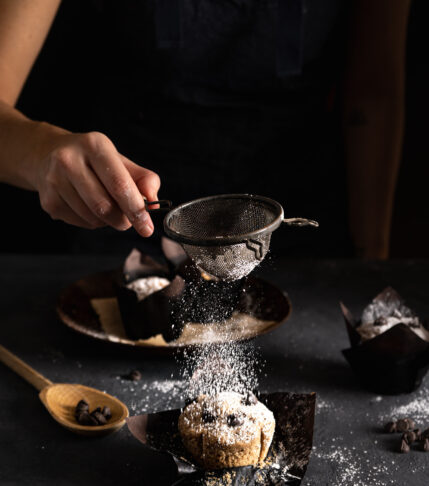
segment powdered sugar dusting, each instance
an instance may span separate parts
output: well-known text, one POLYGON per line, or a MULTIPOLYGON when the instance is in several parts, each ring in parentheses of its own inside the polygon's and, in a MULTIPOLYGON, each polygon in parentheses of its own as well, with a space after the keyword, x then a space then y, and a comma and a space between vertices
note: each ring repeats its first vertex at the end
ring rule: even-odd
MULTIPOLYGON (((363 471, 362 464, 361 451, 355 446, 349 447, 333 445, 329 447, 324 446, 323 451, 315 450, 313 453, 316 457, 326 462, 327 466, 335 469, 335 478, 328 484, 331 486, 379 486, 398 485, 392 474, 395 468, 395 464, 390 458, 374 461, 371 451, 364 450, 366 466, 371 465, 369 470, 363 471)), ((317 483, 309 483, 313 486, 317 483)))
POLYGON ((363 310, 361 321, 361 325, 356 329, 364 340, 373 338, 378 335, 401 323, 406 325, 422 339, 429 341, 429 332, 420 321, 418 317, 410 308, 406 306, 397 292, 393 289, 389 287, 384 290, 381 294, 377 295, 367 307, 363 310))
POLYGON ((250 344, 228 342, 223 344, 200 346, 196 347, 192 350, 184 353, 184 362, 182 360, 183 376, 187 381, 187 390, 189 397, 194 398, 201 394, 214 395, 221 392, 230 391, 244 394, 248 391, 257 389, 258 383, 257 372, 261 370, 262 364, 256 351, 250 344))
MULTIPOLYGON (((183 427, 191 428, 193 434, 198 435, 204 433, 223 445, 232 445, 238 442, 247 443, 261 439, 271 442, 275 423, 273 414, 259 401, 248 405, 244 404, 245 397, 235 392, 221 392, 215 396, 200 395, 197 400, 187 406, 181 417, 183 427), (204 415, 208 413, 212 414, 213 420, 209 422, 204 421, 204 415), (233 425, 227 420, 231 417, 235 417, 240 422, 233 425)), ((268 449, 267 444, 263 446, 268 449)))
POLYGON ((137 293, 138 300, 142 300, 155 292, 161 290, 165 287, 170 284, 169 280, 161 277, 155 276, 150 277, 137 279, 126 286, 137 293))
POLYGON ((429 392, 427 388, 421 388, 408 403, 394 406, 380 416, 381 420, 389 421, 409 417, 415 420, 417 424, 425 428, 429 426, 429 392))

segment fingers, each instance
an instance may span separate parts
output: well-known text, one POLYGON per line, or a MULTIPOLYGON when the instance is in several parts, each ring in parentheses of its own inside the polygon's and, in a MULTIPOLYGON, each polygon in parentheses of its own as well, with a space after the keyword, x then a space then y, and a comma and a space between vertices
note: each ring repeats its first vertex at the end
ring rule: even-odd
POLYGON ((145 196, 148 201, 154 201, 158 200, 158 192, 160 188, 160 179, 158 175, 154 172, 150 170, 144 168, 136 164, 127 158, 121 155, 122 162, 128 171, 135 182, 141 194, 145 196))
POLYGON ((150 201, 156 200, 160 184, 159 176, 151 171, 141 167, 119 154, 111 141, 101 133, 94 132, 86 134, 67 134, 49 154, 39 190, 42 207, 55 219, 62 219, 67 222, 83 227, 92 228, 109 225, 119 230, 126 230, 132 225, 143 236, 150 236, 153 232, 153 223, 145 207, 145 198, 150 201))
POLYGON ((149 236, 153 233, 154 227, 148 212, 145 209, 145 204, 143 196, 124 164, 121 157, 110 140, 100 134, 87 134, 91 137, 88 140, 89 148, 93 156, 88 160, 95 173, 110 195, 132 224, 139 234, 145 237, 149 236))
POLYGON ((83 220, 87 223, 88 227, 93 228, 97 228, 102 227, 106 225, 106 223, 96 216, 94 214, 85 203, 80 196, 76 190, 68 180, 65 178, 61 193, 61 197, 70 209, 83 220))
MULTIPOLYGON (((59 194, 52 190, 53 191, 47 191, 44 195, 40 197, 40 202, 43 209, 55 220, 61 220, 69 224, 88 229, 93 229, 99 226, 94 225, 78 215, 73 209, 69 207, 67 203, 63 200, 59 194)), ((105 226, 102 223, 101 226, 105 226)))
POLYGON ((130 222, 117 205, 109 195, 106 190, 91 169, 82 161, 74 161, 73 168, 69 169, 66 176, 82 201, 89 209, 93 216, 116 229, 123 231, 130 227, 130 222))

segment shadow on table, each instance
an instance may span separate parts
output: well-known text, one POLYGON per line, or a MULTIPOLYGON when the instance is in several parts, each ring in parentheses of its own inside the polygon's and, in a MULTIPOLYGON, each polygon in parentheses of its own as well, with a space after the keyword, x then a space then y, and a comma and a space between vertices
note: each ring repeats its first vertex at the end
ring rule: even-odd
POLYGON ((332 390, 344 391, 356 393, 366 393, 361 386, 353 374, 348 364, 337 359, 321 358, 307 355, 303 357, 295 355, 287 356, 272 356, 268 358, 264 370, 267 376, 266 380, 269 387, 283 385, 283 389, 294 391, 301 390, 321 391, 332 390))

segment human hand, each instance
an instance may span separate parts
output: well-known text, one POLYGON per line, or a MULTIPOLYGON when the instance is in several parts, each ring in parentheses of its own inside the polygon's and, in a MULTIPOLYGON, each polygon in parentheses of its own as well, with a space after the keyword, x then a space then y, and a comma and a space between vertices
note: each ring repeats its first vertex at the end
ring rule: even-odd
POLYGON ((92 229, 108 225, 118 230, 125 230, 133 226, 141 236, 148 237, 153 233, 153 224, 149 214, 145 209, 144 197, 150 201, 157 200, 157 195, 160 185, 160 180, 157 174, 134 163, 119 153, 110 139, 102 133, 96 132, 77 134, 63 131, 47 138, 41 145, 40 157, 34 157, 28 175, 32 186, 38 191, 42 208, 54 219, 58 219, 77 226, 92 229))

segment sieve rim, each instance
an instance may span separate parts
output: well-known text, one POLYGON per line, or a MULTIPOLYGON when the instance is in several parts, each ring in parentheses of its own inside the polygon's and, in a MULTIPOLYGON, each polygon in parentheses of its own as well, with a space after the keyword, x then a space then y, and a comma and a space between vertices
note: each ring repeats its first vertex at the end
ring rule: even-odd
POLYGON ((240 243, 244 243, 251 239, 266 235, 271 233, 275 230, 282 224, 284 217, 284 210, 280 203, 268 197, 250 194, 219 194, 221 195, 209 196, 200 198, 180 204, 166 214, 163 222, 164 230, 168 237, 180 243, 196 246, 223 246, 240 243), (174 230, 170 226, 170 221, 180 210, 191 205, 213 199, 246 199, 260 201, 272 206, 277 215, 273 221, 267 225, 257 230, 246 233, 232 235, 208 237, 198 239, 184 235, 174 230))

